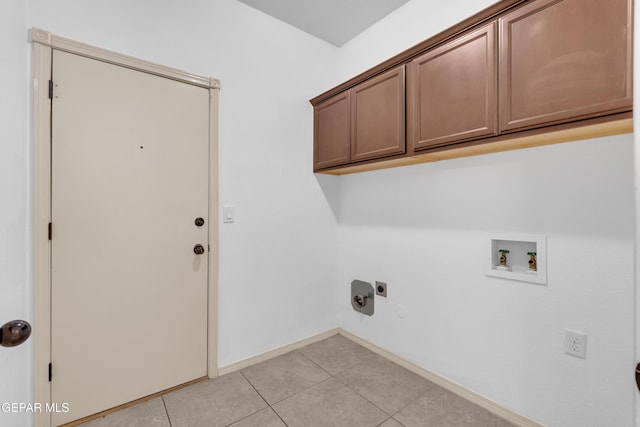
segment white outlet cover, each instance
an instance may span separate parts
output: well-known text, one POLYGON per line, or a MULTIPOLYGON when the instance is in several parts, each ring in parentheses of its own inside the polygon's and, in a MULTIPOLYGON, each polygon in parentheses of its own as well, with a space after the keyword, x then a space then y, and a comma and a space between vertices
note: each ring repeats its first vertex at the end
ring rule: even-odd
POLYGON ((582 332, 565 329, 564 346, 564 350, 566 354, 584 359, 586 359, 586 350, 587 338, 586 334, 582 332))

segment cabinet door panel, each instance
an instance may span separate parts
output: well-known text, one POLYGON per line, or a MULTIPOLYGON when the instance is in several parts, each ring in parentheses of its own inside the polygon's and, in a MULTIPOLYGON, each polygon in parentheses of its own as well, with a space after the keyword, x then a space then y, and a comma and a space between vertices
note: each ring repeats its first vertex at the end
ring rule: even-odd
POLYGON ((537 0, 500 18, 500 131, 588 117, 608 112, 616 112, 630 109, 632 105, 631 0, 537 0))
POLYGON ((350 120, 350 100, 348 92, 344 92, 329 99, 314 108, 314 168, 316 170, 345 164, 349 162, 350 120))
POLYGON ((409 66, 408 91, 410 95, 409 128, 414 149, 421 149, 467 139, 496 134, 496 121, 497 111, 495 22, 431 51, 412 61, 409 66))
POLYGON ((363 83, 351 89, 351 161, 357 161, 404 153, 405 149, 405 79, 404 65, 363 83))

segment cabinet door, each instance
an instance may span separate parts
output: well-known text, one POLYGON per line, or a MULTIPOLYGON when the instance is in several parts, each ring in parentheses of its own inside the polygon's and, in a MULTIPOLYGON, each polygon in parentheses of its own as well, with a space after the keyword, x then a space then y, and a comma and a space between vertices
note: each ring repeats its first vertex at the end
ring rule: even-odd
POLYGON ((447 144, 456 141, 496 134, 497 98, 497 76, 495 34, 496 22, 456 39, 417 58, 409 64, 408 78, 409 108, 409 127, 414 150, 447 144))
POLYGON ((405 75, 404 65, 362 83, 351 90, 351 161, 357 161, 405 153, 405 75))
POLYGON ((314 108, 314 169, 317 170, 349 163, 350 129, 350 103, 349 92, 343 92, 325 101, 314 108))
POLYGON ((500 89, 500 131, 589 117, 609 112, 617 112, 631 109, 632 99, 631 0, 536 0, 500 18, 500 68, 499 73, 500 89))

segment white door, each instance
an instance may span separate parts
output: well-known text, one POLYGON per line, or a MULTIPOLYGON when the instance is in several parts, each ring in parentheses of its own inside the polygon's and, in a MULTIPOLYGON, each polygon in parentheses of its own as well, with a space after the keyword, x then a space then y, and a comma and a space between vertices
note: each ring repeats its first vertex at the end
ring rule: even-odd
POLYGON ((57 425, 87 416, 206 375, 207 359, 208 171, 209 93, 206 89, 72 54, 54 50, 52 76, 55 87, 52 108, 52 225, 51 317, 52 403, 68 403, 70 412, 53 413, 53 424, 57 425), (195 254, 194 247, 199 244, 205 249, 204 254, 195 254), (195 218, 204 218, 204 225, 196 225, 195 218))

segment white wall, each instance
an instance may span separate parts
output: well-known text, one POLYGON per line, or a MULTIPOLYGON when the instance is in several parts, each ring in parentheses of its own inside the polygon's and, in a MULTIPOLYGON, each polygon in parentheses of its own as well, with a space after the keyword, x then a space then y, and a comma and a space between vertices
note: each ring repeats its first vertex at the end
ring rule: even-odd
POLYGON ((633 319, 633 233, 632 140, 626 135, 416 166, 343 177, 341 184, 340 219, 342 239, 342 327, 441 375, 550 426, 572 426, 632 425, 633 319), (539 233, 548 235, 548 286, 544 286, 483 276, 486 246, 489 232, 539 233), (352 311, 349 302, 349 283, 354 279, 388 282, 388 299, 376 298, 376 314, 369 319, 352 311), (563 355, 562 340, 564 327, 588 333, 587 360, 582 360, 563 355), (398 303, 406 308, 407 315, 404 319, 395 315, 398 303))
MULTIPOLYGON (((633 136, 626 135, 345 176, 340 181, 341 284, 342 327, 445 377, 549 426, 630 426, 633 422, 633 251, 634 243, 633 136), (484 276, 485 243, 489 232, 539 233, 548 235, 548 286, 544 286, 484 276), (349 283, 356 278, 367 281, 383 280, 389 284, 389 298, 376 298, 376 314, 371 318, 354 313, 349 304, 349 283), (587 360, 563 355, 563 328, 587 332, 587 360), (407 309, 406 319, 395 315, 398 303, 407 309)), ((492 1, 450 1, 446 7, 432 8, 425 1, 413 0, 341 49, 341 79, 349 78, 488 6, 492 1)))
POLYGON ((411 0, 383 19, 344 45, 340 50, 340 68, 339 83, 356 75, 448 28, 497 2, 493 0, 455 0, 439 4, 435 2, 426 0, 411 0))
MULTIPOLYGON (((18 1, 2 1, 2 12, 0 16, 0 52, 2 59, 0 70, 0 172, 0 325, 12 319, 31 320, 31 290, 29 284, 31 280, 30 231, 30 204, 29 191, 30 179, 28 173, 31 148, 27 142, 28 88, 28 64, 26 23, 27 19, 25 3, 18 1)), ((31 347, 30 343, 14 348, 0 348, 0 404, 6 402, 31 402, 31 347)), ((25 416, 0 413, 0 426, 26 426, 25 416)))
MULTIPOLYGON (((234 0, 142 1, 115 0, 94 2, 76 0, 3 1, 0 23, 3 65, 0 69, 0 112, 2 117, 0 159, 0 243, 0 323, 11 318, 30 317, 32 284, 30 278, 30 153, 28 109, 29 59, 28 28, 35 26, 59 35, 221 80, 220 107, 220 202, 235 205, 237 218, 234 224, 220 224, 219 327, 219 366, 223 366, 270 349, 336 327, 337 229, 336 223, 337 179, 312 175, 312 106, 306 101, 326 89, 335 80, 338 49, 234 0)), ((10 350, 0 349, 1 366, 0 401, 31 402, 31 350, 26 345, 10 350)), ((0 413, 0 426, 27 425, 28 416, 16 421, 0 413)))

